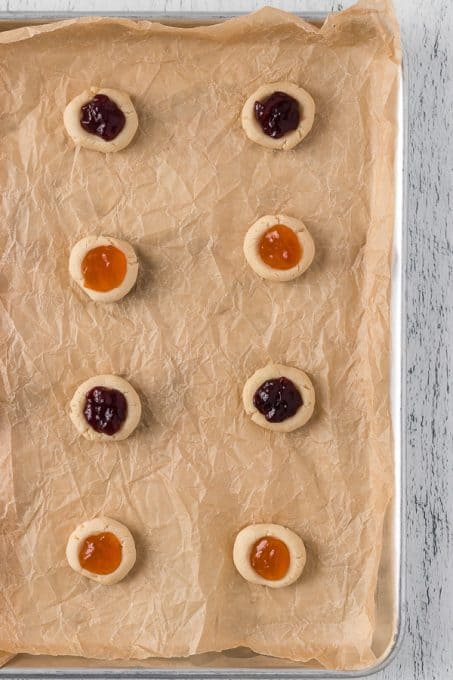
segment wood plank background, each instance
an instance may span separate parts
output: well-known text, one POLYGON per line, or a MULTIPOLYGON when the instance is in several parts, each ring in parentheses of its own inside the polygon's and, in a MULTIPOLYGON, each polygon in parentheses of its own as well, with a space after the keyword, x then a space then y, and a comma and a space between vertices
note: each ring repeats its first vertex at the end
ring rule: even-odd
MULTIPOLYGON (((394 0, 401 25, 406 55, 406 73, 409 79, 409 149, 407 301, 407 427, 408 449, 407 490, 408 509, 407 528, 407 579, 405 636, 399 652, 388 667, 374 676, 378 680, 453 680, 453 391, 449 387, 453 345, 453 0, 394 0)), ((81 10, 86 11, 210 11, 214 13, 252 10, 267 3, 292 11, 327 11, 341 9, 353 3, 328 0, 286 0, 263 3, 251 0, 0 0, 0 12, 81 10)))

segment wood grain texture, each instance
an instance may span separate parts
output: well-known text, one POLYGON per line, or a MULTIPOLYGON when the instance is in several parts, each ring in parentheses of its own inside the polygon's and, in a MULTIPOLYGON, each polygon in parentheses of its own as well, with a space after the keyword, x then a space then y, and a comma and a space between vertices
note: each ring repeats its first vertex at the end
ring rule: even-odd
MULTIPOLYGON (((452 531, 453 481, 453 396, 449 387, 453 345, 453 244, 453 39, 453 0, 395 0, 406 52, 406 69, 409 79, 409 179, 407 203, 408 260, 407 265, 407 434, 408 438, 407 501, 407 602, 406 633, 399 653, 389 666, 374 677, 379 680, 449 680, 453 678, 453 535, 452 531)), ((0 11, 61 11, 74 9, 89 11, 201 11, 222 12, 254 9, 264 4, 253 0, 63 0, 0 0, 0 11)), ((273 4, 283 9, 308 11, 340 9, 353 3, 328 0, 282 0, 273 4)))

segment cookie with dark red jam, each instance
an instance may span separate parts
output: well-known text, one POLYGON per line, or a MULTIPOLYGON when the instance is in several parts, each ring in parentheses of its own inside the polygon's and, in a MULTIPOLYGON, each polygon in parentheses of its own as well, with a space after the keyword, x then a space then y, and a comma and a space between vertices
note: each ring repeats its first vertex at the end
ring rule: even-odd
POLYGON ((139 396, 130 383, 119 376, 105 374, 91 377, 80 385, 75 392, 70 405, 70 416, 73 423, 79 433, 89 440, 120 441, 125 439, 132 433, 139 423, 141 415, 141 404, 139 396))
POLYGON ((123 92, 112 88, 91 88, 70 100, 66 107, 63 116, 65 128, 76 146, 107 153, 119 151, 129 145, 138 129, 138 117, 130 97, 123 92))
POLYGON ((245 133, 250 140, 262 146, 272 149, 289 150, 298 145, 311 129, 314 121, 315 107, 313 99, 309 93, 294 83, 283 81, 263 85, 247 98, 242 110, 241 121, 245 133))
POLYGON ((242 396, 245 410, 254 423, 264 428, 278 432, 291 432, 303 426, 311 417, 314 411, 315 399, 314 389, 310 379, 305 372, 297 368, 278 364, 270 364, 256 371, 245 383, 242 396))

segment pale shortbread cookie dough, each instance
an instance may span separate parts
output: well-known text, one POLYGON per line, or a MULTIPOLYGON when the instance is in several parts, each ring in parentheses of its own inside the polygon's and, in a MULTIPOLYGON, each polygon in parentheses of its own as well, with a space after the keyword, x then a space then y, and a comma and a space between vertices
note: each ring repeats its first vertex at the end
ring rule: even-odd
POLYGON ((106 517, 99 517, 83 522, 73 531, 68 540, 66 551, 66 555, 68 562, 72 569, 88 578, 104 585, 111 585, 116 583, 123 579, 135 564, 136 558, 135 542, 128 528, 121 523, 113 519, 106 517), (85 569, 80 565, 79 554, 85 539, 91 536, 106 532, 113 533, 122 545, 122 556, 121 561, 116 570, 109 574, 102 575, 93 573, 85 569))
POLYGON ((76 146, 107 153, 120 151, 130 144, 138 128, 138 117, 130 97, 126 94, 116 89, 92 87, 70 101, 65 109, 63 117, 65 127, 76 146), (107 141, 95 134, 90 133, 83 128, 80 123, 81 108, 99 94, 103 94, 113 101, 123 113, 126 119, 124 127, 114 140, 107 141))
POLYGON ((139 396, 129 382, 119 376, 111 375, 98 375, 87 380, 80 385, 75 392, 70 404, 70 416, 73 423, 79 433, 89 440, 118 441, 126 439, 135 429, 140 421, 141 413, 141 404, 139 396), (113 435, 109 435, 98 432, 91 427, 85 418, 84 413, 86 394, 96 386, 119 390, 124 396, 127 403, 127 416, 120 430, 113 435))
POLYGON ((252 583, 273 588, 281 588, 292 584, 300 577, 306 562, 306 552, 304 544, 301 538, 291 530, 280 525, 263 523, 250 525, 241 530, 236 537, 233 550, 233 560, 236 568, 243 578, 252 583), (290 555, 289 569, 283 578, 276 580, 269 580, 262 577, 251 567, 250 558, 251 550, 256 542, 265 537, 273 537, 279 539, 286 544, 290 555))
POLYGON ((246 382, 242 393, 244 408, 254 422, 258 425, 266 429, 281 432, 291 432, 303 426, 311 417, 313 413, 315 404, 315 394, 313 386, 308 376, 300 369, 279 364, 268 364, 268 365, 256 371, 246 382), (285 377, 292 381, 299 391, 302 397, 303 403, 294 415, 281 422, 269 422, 256 408, 253 402, 253 398, 255 393, 262 384, 269 380, 280 378, 285 377))
POLYGON ((106 236, 87 236, 75 244, 71 251, 69 261, 69 271, 72 278, 85 292, 93 301, 108 303, 117 301, 127 295, 134 285, 136 281, 138 273, 138 260, 135 252, 132 246, 126 241, 106 236), (91 250, 100 246, 107 246, 109 245, 113 246, 122 251, 126 257, 127 263, 127 268, 125 276, 123 280, 119 286, 108 291, 96 291, 85 286, 81 267, 85 255, 91 250))
POLYGON ((281 81, 260 86, 248 99, 243 106, 241 118, 242 126, 247 136, 250 140, 270 149, 290 150, 299 144, 312 128, 315 112, 315 104, 313 99, 307 91, 291 82, 281 81), (284 92, 298 101, 300 109, 300 121, 297 128, 276 139, 265 134, 255 116, 254 106, 256 101, 263 102, 269 98, 275 92, 284 92))
POLYGON ((312 263, 315 252, 315 247, 314 242, 309 232, 303 222, 295 218, 290 217, 286 215, 265 215, 257 220, 248 230, 245 236, 243 247, 244 254, 251 268, 262 278, 275 281, 288 281, 296 278, 306 271, 312 263), (294 267, 284 270, 275 269, 264 262, 259 253, 259 242, 264 233, 272 226, 283 225, 290 228, 296 233, 301 247, 302 253, 299 263, 294 267))

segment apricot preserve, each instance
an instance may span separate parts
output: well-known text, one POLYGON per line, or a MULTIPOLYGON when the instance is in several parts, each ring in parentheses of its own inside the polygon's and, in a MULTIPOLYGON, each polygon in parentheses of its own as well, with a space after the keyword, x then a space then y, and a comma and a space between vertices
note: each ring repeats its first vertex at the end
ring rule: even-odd
POLYGON ((121 563, 122 557, 122 546, 116 535, 110 532, 104 532, 95 535, 91 535, 86 538, 83 543, 79 553, 79 560, 81 567, 92 573, 100 575, 105 575, 113 573, 118 568, 121 563))
POLYGON ((97 432, 111 436, 118 432, 121 428, 127 416, 127 402, 123 393, 117 390, 101 386, 96 386, 86 394, 84 410, 84 416, 89 425, 97 432))
POLYGON ((106 292, 111 290, 120 286, 124 279, 127 271, 127 260, 125 254, 113 245, 102 245, 88 251, 82 260, 81 269, 84 280, 84 286, 93 290, 100 292, 106 292))
POLYGON ((258 246, 258 251, 263 262, 274 269, 285 270, 295 267, 300 261, 302 254, 302 248, 298 237, 294 230, 281 224, 278 224, 265 231, 260 240, 258 246))
POLYGON ((283 377, 265 381, 257 390, 254 395, 253 400, 254 405, 261 414, 270 422, 281 422, 293 416, 303 404, 302 396, 294 383, 287 378, 283 377))
POLYGON ((298 101, 286 93, 277 91, 272 94, 264 102, 256 101, 254 107, 255 117, 261 126, 264 133, 272 138, 278 139, 282 137, 287 133, 294 130, 298 127, 300 120, 300 109, 298 101))
POLYGON ((124 114, 114 101, 104 94, 97 94, 94 98, 81 107, 80 124, 84 130, 101 138, 106 141, 112 141, 118 136, 125 126, 126 119, 124 114))
POLYGON ((269 580, 278 580, 284 577, 288 570, 290 562, 290 554, 288 548, 284 542, 277 538, 268 536, 259 539, 253 546, 250 555, 250 564, 257 574, 263 578, 269 580))

